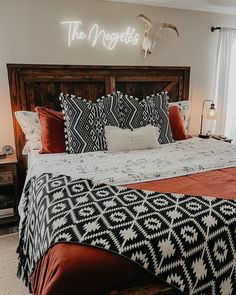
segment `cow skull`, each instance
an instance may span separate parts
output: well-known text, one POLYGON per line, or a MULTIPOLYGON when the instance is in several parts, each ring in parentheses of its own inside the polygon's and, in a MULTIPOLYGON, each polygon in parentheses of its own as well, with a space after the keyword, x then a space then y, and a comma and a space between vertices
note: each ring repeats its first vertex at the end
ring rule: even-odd
POLYGON ((179 38, 179 33, 177 27, 173 25, 168 23, 152 22, 150 18, 142 14, 141 14, 137 16, 137 18, 141 18, 145 23, 145 29, 143 37, 142 48, 143 49, 145 53, 144 57, 146 58, 147 54, 151 54, 155 47, 158 41, 161 37, 162 30, 165 29, 169 28, 175 30, 179 38))

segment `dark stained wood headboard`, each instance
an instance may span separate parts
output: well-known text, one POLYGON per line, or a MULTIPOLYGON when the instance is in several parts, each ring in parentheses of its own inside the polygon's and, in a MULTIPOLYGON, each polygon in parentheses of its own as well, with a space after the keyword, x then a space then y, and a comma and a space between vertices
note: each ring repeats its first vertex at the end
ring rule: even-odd
POLYGON ((118 90, 124 93, 142 98, 149 95, 163 91, 168 91, 171 102, 172 101, 189 100, 189 92, 190 67, 148 67, 126 66, 85 66, 63 65, 43 65, 21 64, 7 64, 11 101, 14 129, 17 159, 18 157, 18 167, 20 178, 23 180, 25 176, 26 166, 26 160, 22 153, 22 149, 25 143, 25 138, 14 116, 14 112, 21 110, 34 111, 36 106, 42 106, 60 111, 60 106, 58 98, 60 92, 71 93, 82 97, 94 101, 107 93, 111 93, 118 90))

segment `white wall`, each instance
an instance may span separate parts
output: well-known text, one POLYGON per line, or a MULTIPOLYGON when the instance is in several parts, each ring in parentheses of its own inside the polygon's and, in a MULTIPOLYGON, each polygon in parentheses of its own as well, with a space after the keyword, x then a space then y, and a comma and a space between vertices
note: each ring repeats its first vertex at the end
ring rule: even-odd
POLYGON ((0 0, 0 148, 6 144, 14 145, 14 142, 6 63, 80 64, 121 65, 138 65, 191 66, 191 89, 190 94, 193 104, 193 109, 191 123, 191 131, 196 134, 199 132, 201 105, 202 99, 211 98, 217 37, 217 33, 210 33, 210 27, 219 25, 226 26, 236 26, 236 17, 218 14, 204 13, 137 5, 122 4, 92 0, 42 0, 38 1, 26 0, 0 0), (145 60, 139 47, 132 48, 122 45, 113 51, 108 51, 101 47, 94 49, 87 42, 67 49, 65 31, 59 22, 65 20, 81 20, 88 26, 95 22, 99 24, 108 30, 122 31, 128 25, 134 26, 142 35, 143 23, 135 17, 140 13, 144 13, 152 18, 173 23, 178 27, 180 34, 179 39, 174 32, 165 32, 161 42, 152 55, 145 60))

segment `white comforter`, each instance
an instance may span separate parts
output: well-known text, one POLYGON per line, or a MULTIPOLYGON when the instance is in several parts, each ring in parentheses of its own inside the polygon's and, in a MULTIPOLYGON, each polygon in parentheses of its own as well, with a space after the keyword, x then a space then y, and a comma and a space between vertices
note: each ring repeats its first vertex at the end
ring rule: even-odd
POLYGON ((102 182, 112 184, 123 184, 147 181, 169 178, 206 171, 230 167, 236 167, 236 145, 233 145, 212 139, 206 140, 195 138, 170 144, 161 145, 160 148, 147 150, 124 152, 116 152, 116 153, 105 151, 77 154, 60 154, 40 155, 31 159, 27 177, 29 179, 34 176, 47 172, 55 175, 64 174, 76 178, 88 178, 98 182, 102 182))
MULTIPOLYGON (((231 167, 236 167, 236 145, 233 145, 212 139, 207 140, 195 138, 174 143, 162 145, 158 149, 115 153, 106 151, 77 154, 63 154, 31 155, 29 167, 26 182, 33 176, 37 176, 43 173, 51 173, 57 176, 61 174, 70 176, 74 178, 87 178, 99 182, 107 183, 116 185, 170 178, 180 176, 207 171, 231 167)), ((19 212, 22 218, 23 197, 21 198, 19 206, 19 212)))

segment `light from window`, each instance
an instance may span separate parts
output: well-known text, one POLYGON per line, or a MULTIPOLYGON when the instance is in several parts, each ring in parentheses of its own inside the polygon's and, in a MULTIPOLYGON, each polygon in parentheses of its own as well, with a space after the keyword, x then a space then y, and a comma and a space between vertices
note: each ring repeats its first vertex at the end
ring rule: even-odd
POLYGON ((226 129, 225 135, 233 139, 233 142, 236 143, 236 42, 235 40, 232 50, 232 54, 230 70, 229 81, 229 82, 228 103, 226 117, 226 122, 225 131, 226 129))

